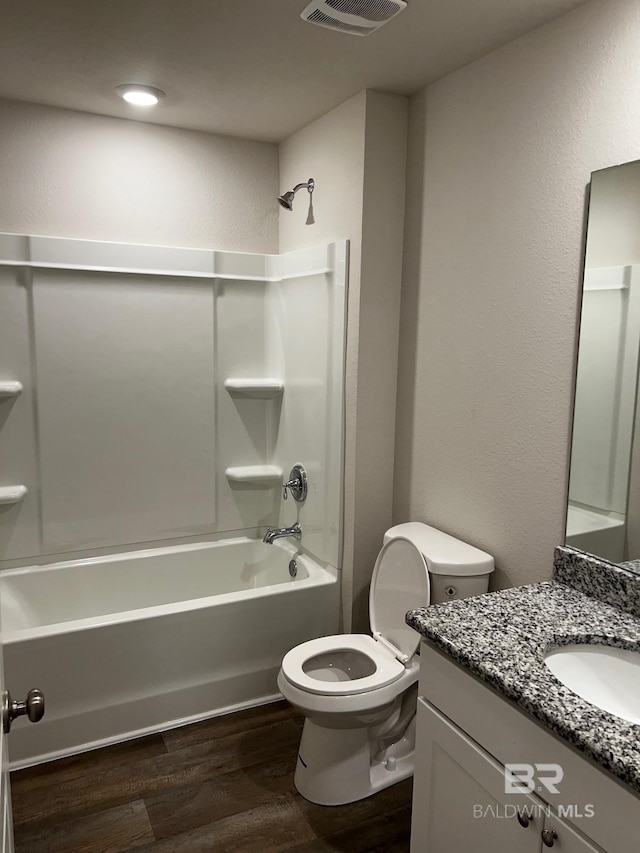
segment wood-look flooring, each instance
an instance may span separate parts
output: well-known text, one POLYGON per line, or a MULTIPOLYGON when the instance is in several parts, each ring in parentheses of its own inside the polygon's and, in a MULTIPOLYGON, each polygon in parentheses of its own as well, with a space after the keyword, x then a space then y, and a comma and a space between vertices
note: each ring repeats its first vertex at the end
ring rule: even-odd
POLYGON ((391 787, 370 798, 347 806, 328 808, 310 804, 297 793, 292 782, 303 719, 284 702, 278 702, 17 772, 11 774, 16 853, 120 853, 131 850, 159 853, 272 853, 276 851, 370 853, 405 853, 409 850, 411 779, 391 787))

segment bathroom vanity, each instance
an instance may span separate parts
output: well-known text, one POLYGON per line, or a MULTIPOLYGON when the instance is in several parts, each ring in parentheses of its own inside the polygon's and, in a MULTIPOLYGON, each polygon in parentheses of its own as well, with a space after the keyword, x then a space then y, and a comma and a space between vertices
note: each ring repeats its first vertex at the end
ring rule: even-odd
MULTIPOLYGON (((477 853, 536 853, 551 848, 568 853, 630 853, 640 847, 640 727, 579 697, 552 674, 545 661, 552 649, 572 650, 575 644, 600 649, 640 650, 639 576, 566 547, 556 550, 554 582, 526 586, 410 612, 406 621, 422 634, 411 849, 412 853, 444 853, 467 850, 477 853)), ((633 685, 631 680, 620 685, 625 700, 633 685)))

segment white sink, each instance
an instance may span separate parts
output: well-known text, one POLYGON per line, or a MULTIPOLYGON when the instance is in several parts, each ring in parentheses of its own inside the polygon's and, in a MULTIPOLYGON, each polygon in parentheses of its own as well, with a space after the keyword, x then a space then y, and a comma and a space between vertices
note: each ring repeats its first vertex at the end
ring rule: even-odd
POLYGON ((632 723, 640 724, 640 651, 632 651, 605 645, 587 644, 576 644, 556 648, 545 654, 544 663, 559 681, 579 696, 597 707, 632 723))

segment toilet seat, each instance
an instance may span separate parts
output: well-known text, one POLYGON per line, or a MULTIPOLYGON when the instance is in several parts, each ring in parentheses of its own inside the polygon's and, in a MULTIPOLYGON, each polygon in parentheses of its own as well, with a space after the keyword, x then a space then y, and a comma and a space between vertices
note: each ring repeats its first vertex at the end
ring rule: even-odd
POLYGON ((327 696, 351 696, 381 689, 398 680, 411 664, 420 642, 420 635, 405 624, 405 613, 417 602, 424 606, 429 604, 429 573, 424 557, 411 541, 402 537, 396 537, 385 544, 378 555, 371 579, 369 609, 373 636, 362 634, 333 635, 307 641, 289 651, 283 659, 281 671, 288 682, 299 689, 312 694, 327 696), (316 672, 324 674, 313 676, 313 658, 318 658, 316 672), (349 654, 365 657, 366 661, 359 661, 357 657, 347 658, 349 654), (356 674, 356 670, 367 671, 362 678, 356 674), (349 676, 350 664, 354 667, 354 677, 349 676))
POLYGON ((406 670, 405 666, 371 636, 362 634, 334 635, 311 640, 301 644, 287 653, 282 661, 282 673, 289 682, 300 689, 315 694, 329 696, 340 696, 361 694, 384 687, 399 679, 406 670), (342 651, 365 655, 376 669, 372 674, 364 677, 341 681, 327 681, 316 678, 304 671, 304 666, 316 656, 338 654, 342 651))

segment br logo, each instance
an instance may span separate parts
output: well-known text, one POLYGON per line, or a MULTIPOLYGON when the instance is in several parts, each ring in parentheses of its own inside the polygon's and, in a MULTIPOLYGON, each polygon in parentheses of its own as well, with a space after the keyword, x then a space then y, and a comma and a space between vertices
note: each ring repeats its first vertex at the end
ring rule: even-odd
POLYGON ((558 785, 563 780, 564 772, 560 765, 552 763, 533 764, 505 764, 505 793, 509 794, 524 793, 530 793, 544 789, 551 794, 559 794, 558 785))

